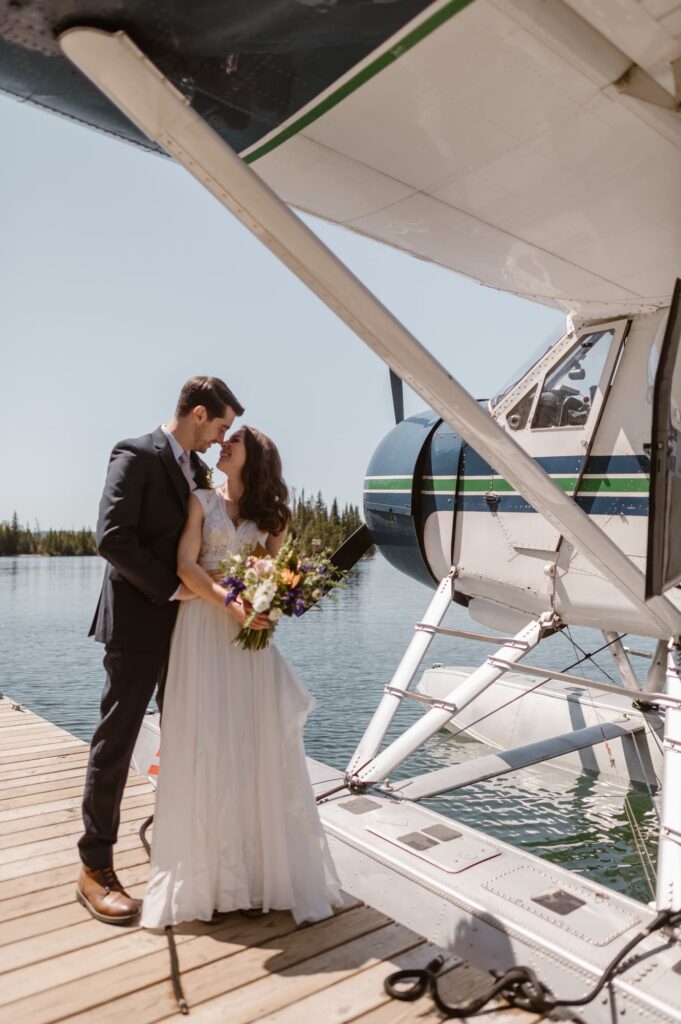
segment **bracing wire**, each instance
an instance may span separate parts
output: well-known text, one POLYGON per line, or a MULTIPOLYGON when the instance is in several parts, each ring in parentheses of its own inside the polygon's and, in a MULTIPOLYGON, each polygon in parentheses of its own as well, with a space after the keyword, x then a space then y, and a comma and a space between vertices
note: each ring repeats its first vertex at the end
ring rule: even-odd
POLYGON ((655 895, 655 883, 657 876, 656 869, 648 851, 640 827, 637 822, 628 795, 625 795, 624 808, 632 833, 637 854, 639 858, 645 879, 653 899, 655 895))
MULTIPOLYGON (((613 684, 617 684, 616 679, 608 673, 606 669, 594 660, 594 655, 600 652, 606 648, 602 647, 597 651, 589 653, 584 650, 574 639, 569 626, 565 626, 565 634, 567 638, 572 645, 575 653, 579 652, 587 659, 613 684)), ((618 640, 626 638, 627 634, 623 634, 610 642, 605 646, 610 646, 618 640)))

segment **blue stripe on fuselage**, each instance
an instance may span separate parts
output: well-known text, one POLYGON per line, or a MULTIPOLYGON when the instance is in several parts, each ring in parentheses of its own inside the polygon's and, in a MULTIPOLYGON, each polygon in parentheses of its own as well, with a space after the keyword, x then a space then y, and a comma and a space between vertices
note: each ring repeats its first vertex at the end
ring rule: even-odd
MULTIPOLYGON (((577 498, 577 503, 590 515, 603 515, 648 516, 648 497, 630 496, 604 496, 582 495, 577 498)), ((516 494, 503 494, 495 495, 499 501, 488 502, 484 495, 478 494, 471 495, 459 494, 456 501, 456 511, 515 513, 535 513, 536 511, 524 498, 516 494)), ((436 512, 453 511, 454 507, 451 496, 430 494, 423 494, 423 508, 426 516, 436 512)))

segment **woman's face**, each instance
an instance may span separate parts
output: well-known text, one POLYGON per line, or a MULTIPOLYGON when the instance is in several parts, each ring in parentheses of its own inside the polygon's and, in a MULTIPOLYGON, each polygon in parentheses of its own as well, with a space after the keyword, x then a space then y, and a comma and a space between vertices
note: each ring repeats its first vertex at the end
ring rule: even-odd
POLYGON ((239 474, 246 462, 245 431, 243 427, 231 435, 222 445, 220 457, 217 463, 217 468, 228 476, 231 475, 239 474))

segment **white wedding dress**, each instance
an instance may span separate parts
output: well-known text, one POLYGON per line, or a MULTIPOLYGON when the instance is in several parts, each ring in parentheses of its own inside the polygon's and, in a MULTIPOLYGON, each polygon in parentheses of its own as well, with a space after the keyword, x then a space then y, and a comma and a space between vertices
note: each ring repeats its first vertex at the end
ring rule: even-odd
MULTIPOLYGON (((296 675, 272 643, 263 651, 249 652, 231 645, 240 627, 226 611, 200 598, 181 604, 172 640, 163 709, 159 779, 154 816, 150 875, 140 923, 149 929, 196 919, 210 920, 213 913, 252 908, 291 910, 296 922, 321 920, 330 914, 332 905, 341 904, 340 887, 321 825, 305 761, 301 730, 314 702, 296 675)), ((245 521, 236 528, 227 514, 224 498, 215 490, 194 491, 204 510, 203 537, 199 563, 211 570, 229 553, 267 540, 254 523, 245 521)))

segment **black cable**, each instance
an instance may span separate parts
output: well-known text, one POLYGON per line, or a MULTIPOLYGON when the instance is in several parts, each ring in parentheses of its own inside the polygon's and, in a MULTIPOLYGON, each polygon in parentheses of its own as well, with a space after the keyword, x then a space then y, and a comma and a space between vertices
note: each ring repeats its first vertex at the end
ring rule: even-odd
POLYGON ((341 783, 336 786, 316 796, 316 800, 317 804, 321 803, 328 797, 345 789, 348 789, 348 786, 346 782, 341 783))
POLYGON ((181 986, 179 961, 175 941, 172 925, 166 925, 165 931, 168 942, 171 967, 171 979, 173 990, 177 1004, 182 1015, 189 1015, 189 1007, 187 1003, 181 986))
MULTIPOLYGON (((184 995, 181 983, 179 960, 172 925, 167 925, 164 930, 167 937, 170 961, 171 983, 180 1014, 189 1015, 189 1006, 184 995)), ((153 822, 154 816, 150 815, 142 824, 138 833, 140 839, 149 858, 151 854, 151 847, 145 833, 153 822)))
POLYGON ((681 923, 681 912, 666 910, 659 913, 651 923, 636 934, 613 958, 602 973, 594 988, 583 997, 572 999, 558 999, 531 968, 520 966, 514 967, 496 976, 494 981, 484 993, 464 1006, 455 1006, 444 1001, 438 990, 438 975, 445 961, 445 957, 439 956, 422 969, 407 969, 395 972, 384 980, 384 989, 390 997, 403 1001, 415 1001, 428 991, 439 1011, 447 1018, 460 1019, 478 1015, 491 999, 501 996, 512 1006, 538 1013, 547 1013, 559 1007, 583 1006, 593 1001, 608 981, 613 978, 619 965, 635 946, 652 933, 668 925, 675 926, 681 923), (403 990, 396 986, 411 980, 411 985, 403 990))
POLYGON ((151 848, 146 836, 146 832, 153 821, 153 815, 150 815, 142 824, 138 833, 140 839, 145 849, 146 854, 150 859, 151 852, 151 848))

